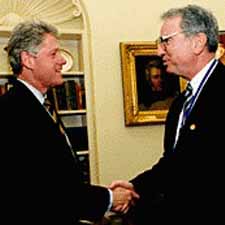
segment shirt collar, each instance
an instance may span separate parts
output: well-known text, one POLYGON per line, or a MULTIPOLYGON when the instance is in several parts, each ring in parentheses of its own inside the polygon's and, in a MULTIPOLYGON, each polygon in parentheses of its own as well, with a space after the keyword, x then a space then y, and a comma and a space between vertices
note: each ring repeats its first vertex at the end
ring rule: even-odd
POLYGON ((190 82, 191 85, 193 89, 193 94, 194 96, 198 88, 206 73, 209 68, 215 59, 213 58, 203 69, 196 74, 190 82))

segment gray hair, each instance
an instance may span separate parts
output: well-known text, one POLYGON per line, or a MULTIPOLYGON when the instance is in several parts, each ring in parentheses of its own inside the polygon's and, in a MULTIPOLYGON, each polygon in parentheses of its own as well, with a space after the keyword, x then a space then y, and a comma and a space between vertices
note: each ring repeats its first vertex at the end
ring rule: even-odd
POLYGON ((4 49, 7 51, 8 55, 8 59, 11 66, 14 74, 18 74, 20 73, 22 69, 21 60, 21 53, 22 51, 26 51, 35 54, 37 54, 40 49, 39 48, 40 45, 44 39, 44 35, 47 34, 51 34, 56 37, 58 37, 58 30, 52 25, 46 23, 42 21, 37 21, 32 20, 34 21, 27 21, 17 24, 14 28, 11 35, 6 48, 4 49))
POLYGON ((203 33, 206 35, 207 39, 207 45, 209 52, 216 52, 218 45, 218 25, 217 20, 213 14, 209 11, 199 6, 195 5, 188 5, 188 6, 180 8, 173 8, 162 14, 161 19, 164 20, 171 17, 180 16, 182 18, 180 26, 186 35, 187 36, 192 36, 199 33, 203 33))

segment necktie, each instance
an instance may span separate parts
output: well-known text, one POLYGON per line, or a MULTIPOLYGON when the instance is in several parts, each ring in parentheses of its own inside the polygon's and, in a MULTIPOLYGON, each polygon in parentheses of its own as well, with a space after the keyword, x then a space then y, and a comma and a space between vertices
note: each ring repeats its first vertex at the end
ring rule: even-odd
POLYGON ((60 131, 63 135, 65 138, 67 143, 74 158, 75 160, 75 156, 73 148, 69 139, 68 135, 66 134, 65 127, 62 121, 58 115, 54 106, 49 100, 50 99, 45 98, 44 104, 43 104, 46 110, 49 114, 55 123, 57 124, 60 131))
POLYGON ((176 145, 176 144, 178 140, 180 133, 190 112, 192 103, 193 102, 193 98, 194 96, 192 94, 192 88, 190 84, 191 83, 188 83, 184 93, 184 97, 183 101, 184 101, 182 109, 182 118, 180 119, 178 127, 176 132, 174 144, 174 150, 176 145))
POLYGON ((183 114, 182 121, 181 125, 183 126, 184 125, 187 118, 190 112, 193 99, 192 91, 193 89, 190 83, 188 83, 184 94, 185 100, 184 104, 183 105, 183 114))
POLYGON ((46 110, 52 118, 53 119, 56 124, 57 122, 57 116, 56 111, 53 105, 49 100, 50 99, 45 98, 44 102, 43 104, 46 110))

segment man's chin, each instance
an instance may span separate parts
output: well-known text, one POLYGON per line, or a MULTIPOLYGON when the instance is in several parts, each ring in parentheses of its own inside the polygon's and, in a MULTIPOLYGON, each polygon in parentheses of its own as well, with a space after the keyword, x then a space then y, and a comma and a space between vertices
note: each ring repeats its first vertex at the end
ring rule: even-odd
POLYGON ((172 73, 173 72, 172 68, 168 65, 167 64, 165 68, 167 73, 172 73))
POLYGON ((63 84, 64 82, 64 80, 62 78, 61 80, 57 80, 54 84, 54 86, 59 86, 63 84))

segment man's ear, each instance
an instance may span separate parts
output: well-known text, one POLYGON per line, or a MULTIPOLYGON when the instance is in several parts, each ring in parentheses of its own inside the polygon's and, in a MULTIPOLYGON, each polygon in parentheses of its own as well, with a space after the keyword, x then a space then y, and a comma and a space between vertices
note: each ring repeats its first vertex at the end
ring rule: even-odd
POLYGON ((194 51, 197 55, 201 53, 204 50, 207 43, 207 38, 205 34, 203 33, 199 33, 195 36, 194 37, 194 51))
POLYGON ((34 57, 31 55, 32 54, 26 51, 22 51, 21 54, 21 64, 28 69, 32 69, 34 65, 34 57))

